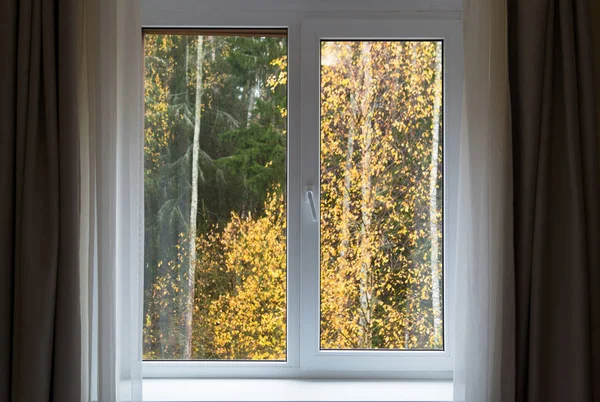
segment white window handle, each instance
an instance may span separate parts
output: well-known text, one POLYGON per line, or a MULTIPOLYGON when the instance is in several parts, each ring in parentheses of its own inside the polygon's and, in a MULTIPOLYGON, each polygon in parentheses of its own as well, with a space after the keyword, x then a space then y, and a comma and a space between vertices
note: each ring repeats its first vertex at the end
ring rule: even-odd
POLYGON ((318 218, 315 201, 314 198, 314 191, 313 186, 306 186, 305 190, 306 194, 306 201, 309 205, 312 214, 313 222, 318 222, 318 218))

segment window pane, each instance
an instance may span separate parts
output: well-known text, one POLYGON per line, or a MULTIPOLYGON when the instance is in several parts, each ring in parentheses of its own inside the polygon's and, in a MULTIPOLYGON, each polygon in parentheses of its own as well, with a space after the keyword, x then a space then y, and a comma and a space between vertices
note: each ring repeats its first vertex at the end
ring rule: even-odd
POLYGON ((320 344, 322 349, 368 349, 443 350, 442 209, 442 43, 434 41, 322 41, 321 46, 321 199, 320 255, 321 267, 321 329, 320 344))
POLYGON ((197 31, 145 34, 145 264, 143 354, 145 359, 262 360, 286 360, 286 160, 287 50, 285 32, 261 30, 253 33, 238 30, 202 32, 197 31))

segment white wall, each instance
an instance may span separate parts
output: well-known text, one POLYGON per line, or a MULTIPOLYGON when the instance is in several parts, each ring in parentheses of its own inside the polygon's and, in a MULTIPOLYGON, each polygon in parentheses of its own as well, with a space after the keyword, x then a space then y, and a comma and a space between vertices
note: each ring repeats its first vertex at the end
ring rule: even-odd
MULTIPOLYGON (((365 12, 381 13, 377 18, 384 17, 391 14, 404 13, 416 14, 426 12, 437 14, 438 16, 448 14, 448 16, 459 13, 462 8, 462 0, 265 0, 260 1, 252 0, 141 0, 142 6, 142 23, 147 26, 154 22, 151 15, 161 10, 176 14, 183 13, 183 9, 198 8, 218 13, 222 12, 226 14, 233 12, 260 12, 265 9, 265 3, 269 12, 279 12, 283 14, 298 13, 309 15, 314 12, 335 12, 343 9, 346 13, 359 15, 365 12)), ((189 21, 189 25, 193 25, 193 21, 189 21)))

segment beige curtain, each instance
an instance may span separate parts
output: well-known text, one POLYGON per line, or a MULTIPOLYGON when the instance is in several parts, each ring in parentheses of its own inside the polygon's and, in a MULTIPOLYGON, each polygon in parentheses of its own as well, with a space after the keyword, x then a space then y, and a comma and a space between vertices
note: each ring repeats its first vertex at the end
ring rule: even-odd
POLYGON ((463 12, 464 46, 464 80, 463 113, 460 147, 458 206, 458 223, 456 238, 458 239, 456 285, 456 347, 454 377, 454 400, 470 402, 511 402, 514 394, 514 312, 512 196, 511 141, 508 72, 507 27, 507 0, 465 0, 463 12))
POLYGON ((143 219, 143 154, 142 112, 143 90, 143 55, 139 0, 80 0, 82 7, 79 23, 80 57, 79 75, 81 79, 79 108, 81 140, 80 147, 81 206, 80 249, 81 268, 82 364, 81 378, 82 402, 141 402, 142 323, 141 319, 142 303, 143 219))
POLYGON ((0 150, 0 401, 7 402, 80 402, 80 334, 78 240, 79 208, 79 158, 77 114, 76 47, 77 0, 1 0, 0 5, 0 150))

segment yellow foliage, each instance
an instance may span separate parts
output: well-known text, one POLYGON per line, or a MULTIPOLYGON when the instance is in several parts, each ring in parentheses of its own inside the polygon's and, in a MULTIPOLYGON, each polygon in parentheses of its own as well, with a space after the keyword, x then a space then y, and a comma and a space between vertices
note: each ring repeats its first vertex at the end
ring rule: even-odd
MULTIPOLYGON (((321 97, 321 347, 339 349, 356 348, 435 349, 443 346, 434 337, 432 298, 432 271, 441 284, 442 276, 441 251, 436 266, 432 267, 431 239, 442 240, 442 197, 430 198, 430 178, 435 169, 441 188, 442 154, 440 145, 437 160, 432 161, 433 114, 442 112, 433 108, 436 88, 441 82, 436 75, 436 42, 324 42, 322 46, 321 97)), ((217 359, 259 359, 282 360, 286 358, 286 235, 285 204, 282 189, 276 188, 271 191, 261 215, 232 213, 230 221, 222 228, 217 227, 197 237, 196 298, 194 309, 194 357, 217 359)), ((168 303, 178 305, 162 328, 175 328, 184 308, 181 304, 182 283, 187 281, 181 267, 186 258, 182 246, 176 260, 166 262, 171 270, 153 285, 149 299, 155 306, 146 318, 145 341, 161 344, 163 350, 176 350, 182 334, 170 332, 165 339, 157 321, 160 308, 168 303)), ((157 159, 167 139, 153 133, 167 133, 168 122, 163 121, 166 93, 157 73, 155 85, 146 87, 155 101, 146 110, 147 127, 146 156, 157 159)), ((266 84, 272 89, 287 82, 287 60, 284 56, 271 62, 280 69, 266 84)), ((144 358, 161 358, 148 352, 144 358)), ((147 58, 154 48, 146 46, 147 58)))
POLYGON ((231 280, 231 292, 220 296, 198 319, 209 316, 214 323, 211 330, 213 350, 217 359, 255 359, 286 360, 286 263, 285 212, 282 191, 275 191, 267 198, 264 216, 255 218, 249 215, 243 218, 233 212, 231 220, 221 233, 211 233, 207 238, 199 239, 202 261, 211 261, 217 259, 209 253, 217 251, 222 254, 220 258, 224 263, 220 268, 231 280))

